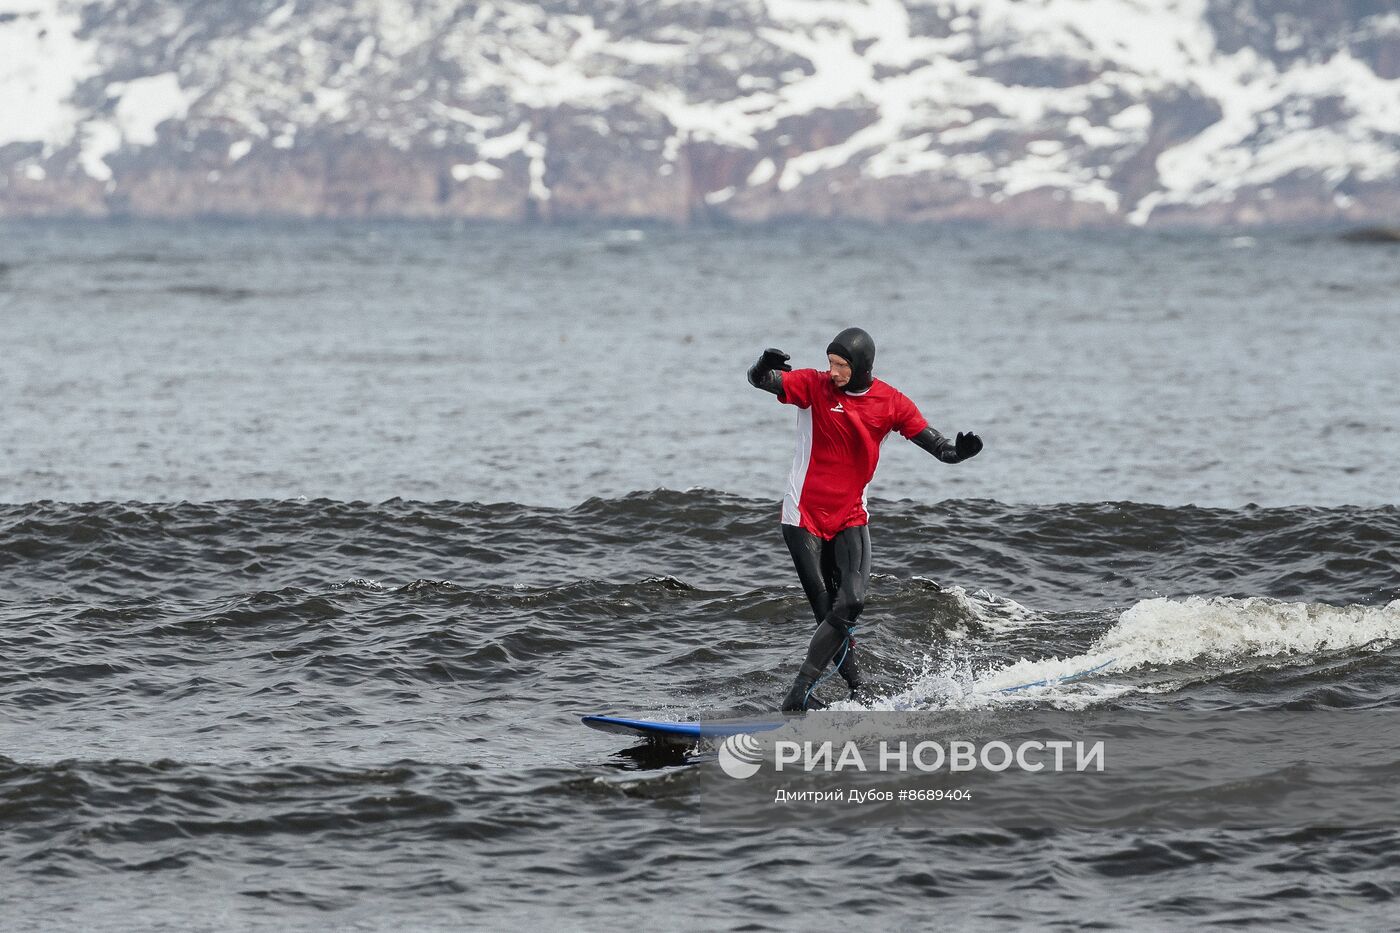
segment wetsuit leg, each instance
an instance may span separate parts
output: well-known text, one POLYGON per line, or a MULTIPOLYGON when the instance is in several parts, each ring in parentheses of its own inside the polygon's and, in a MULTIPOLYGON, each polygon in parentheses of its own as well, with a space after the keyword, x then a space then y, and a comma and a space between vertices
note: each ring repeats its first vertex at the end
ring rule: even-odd
POLYGON ((846 631, 846 642, 836 655, 836 669, 851 690, 853 697, 862 684, 861 671, 855 661, 855 616, 859 615, 865 603, 865 590, 871 578, 871 538, 867 527, 863 525, 859 528, 847 528, 851 534, 860 534, 859 551, 864 554, 864 558, 858 558, 844 574, 842 568, 847 560, 836 560, 836 554, 839 548, 835 541, 830 541, 827 549, 831 570, 826 582, 827 590, 832 596, 831 606, 843 598, 851 601, 851 594, 841 595, 844 580, 848 588, 853 587, 858 576, 860 591, 857 608, 846 631))
POLYGON ((798 526, 783 524, 782 528, 783 536, 792 557, 800 582, 812 608, 816 622, 820 624, 829 612, 837 589, 834 556, 828 542, 798 526))
POLYGON ((842 668, 851 660, 849 671, 855 678, 855 685, 859 685, 859 674, 853 662, 851 639, 851 628, 862 611, 870 574, 870 541, 867 525, 843 530, 829 542, 836 580, 836 591, 829 610, 812 637, 806 657, 793 688, 784 702, 784 710, 803 709, 812 685, 845 645, 847 657, 842 659, 842 668))
MULTIPOLYGON (((841 580, 841 571, 835 556, 836 546, 834 541, 824 542, 822 553, 822 569, 826 590, 826 597, 819 610, 814 606, 818 626, 822 623, 838 596, 841 580)), ((838 654, 838 671, 853 693, 861 687, 863 680, 857 663, 856 638, 853 629, 848 632, 845 644, 838 654)), ((865 536, 865 565, 860 571, 867 582, 870 574, 868 528, 862 526, 862 532, 865 536)))
MULTIPOLYGON (((782 525, 784 539, 792 556, 799 579, 813 611, 818 627, 825 620, 840 589, 841 573, 837 563, 835 542, 825 541, 798 526, 782 525)), ((844 651, 840 655, 839 672, 851 690, 857 690, 863 682, 856 659, 854 634, 848 634, 844 651)), ((868 527, 863 531, 867 538, 865 565, 861 569, 862 576, 868 581, 869 573, 868 527)))

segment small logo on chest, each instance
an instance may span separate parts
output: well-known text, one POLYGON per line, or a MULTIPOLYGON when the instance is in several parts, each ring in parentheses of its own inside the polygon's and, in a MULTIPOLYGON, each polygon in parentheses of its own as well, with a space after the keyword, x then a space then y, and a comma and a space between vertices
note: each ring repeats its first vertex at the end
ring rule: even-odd
POLYGON ((836 405, 829 410, 835 412, 840 412, 844 413, 844 409, 840 401, 836 405))

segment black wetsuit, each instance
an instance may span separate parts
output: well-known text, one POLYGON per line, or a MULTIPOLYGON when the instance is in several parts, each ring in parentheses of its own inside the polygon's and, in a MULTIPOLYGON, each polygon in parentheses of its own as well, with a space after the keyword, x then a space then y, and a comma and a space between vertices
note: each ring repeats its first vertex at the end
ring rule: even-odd
POLYGON ((784 524, 781 530, 817 623, 802 669, 802 674, 814 682, 833 660, 837 661, 839 671, 854 696, 863 684, 856 660, 854 626, 863 609, 871 568, 871 550, 869 528, 865 525, 844 529, 828 542, 798 526, 784 524))

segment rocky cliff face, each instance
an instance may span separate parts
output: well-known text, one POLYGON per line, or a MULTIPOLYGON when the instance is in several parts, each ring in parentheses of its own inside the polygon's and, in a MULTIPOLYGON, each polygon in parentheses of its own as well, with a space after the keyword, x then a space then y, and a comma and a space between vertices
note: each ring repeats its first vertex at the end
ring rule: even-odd
POLYGON ((238 215, 464 217, 516 220, 627 219, 759 221, 790 216, 898 221, 980 220, 1045 226, 1390 221, 1400 216, 1400 9, 1394 0, 552 0, 544 2, 425 0, 0 0, 0 215, 238 215))

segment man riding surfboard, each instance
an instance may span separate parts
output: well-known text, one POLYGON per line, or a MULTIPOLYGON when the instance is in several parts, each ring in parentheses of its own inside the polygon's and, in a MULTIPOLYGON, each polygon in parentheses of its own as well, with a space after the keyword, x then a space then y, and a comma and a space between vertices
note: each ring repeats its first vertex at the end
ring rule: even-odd
POLYGON ((864 684, 855 657, 854 623, 862 611, 870 574, 870 542, 865 492, 878 464, 880 444, 890 432, 896 431, 945 463, 956 463, 976 455, 984 445, 976 433, 958 433, 952 442, 931 427, 911 400, 888 384, 873 377, 875 342, 865 331, 854 327, 842 331, 827 347, 828 370, 806 369, 793 371, 785 352, 769 348, 748 371, 749 383, 798 408, 797 446, 782 506, 782 531, 800 580, 818 623, 795 681, 782 704, 782 711, 802 711, 814 704, 810 694, 822 672, 834 661, 854 700, 861 698, 864 684))

